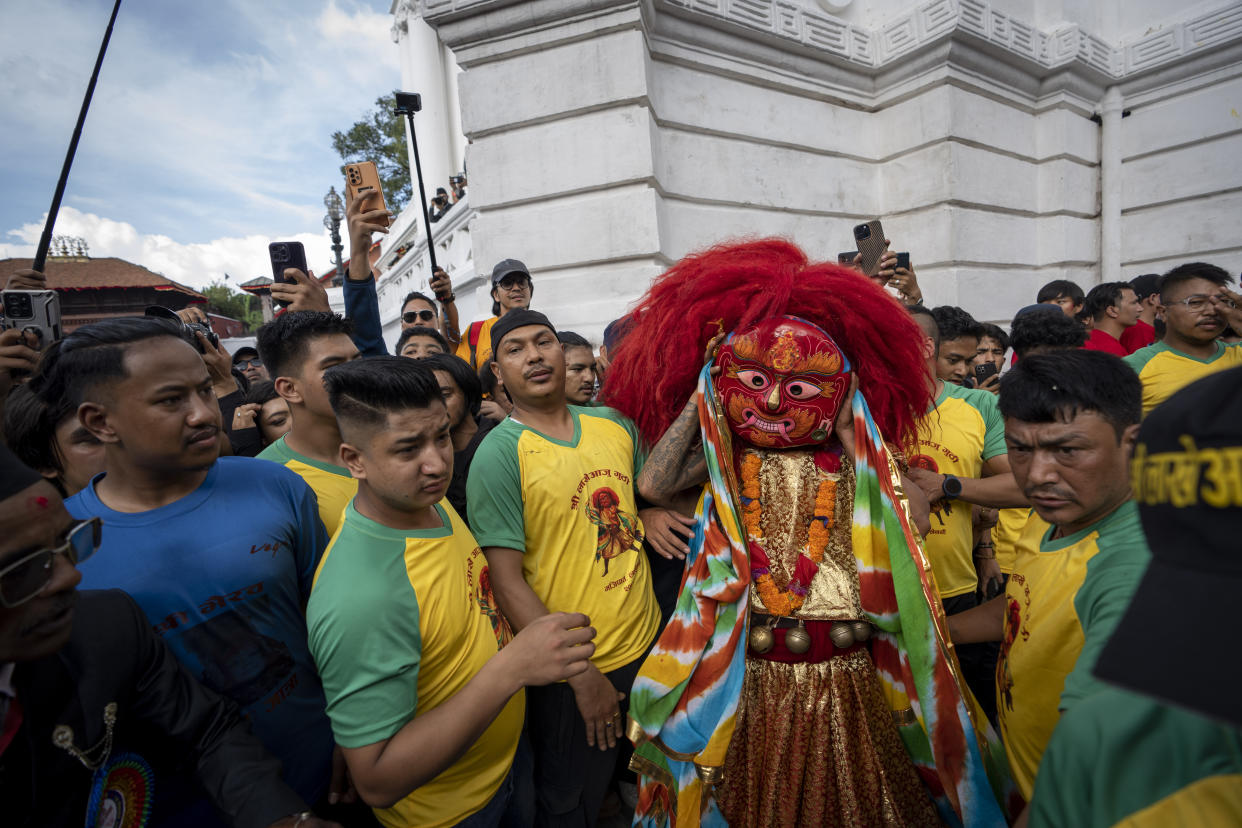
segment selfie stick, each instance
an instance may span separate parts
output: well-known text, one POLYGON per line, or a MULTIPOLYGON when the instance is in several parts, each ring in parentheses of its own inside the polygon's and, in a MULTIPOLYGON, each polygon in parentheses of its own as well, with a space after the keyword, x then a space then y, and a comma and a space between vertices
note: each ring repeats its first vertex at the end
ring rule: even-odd
POLYGON ((66 185, 69 172, 73 161, 104 57, 113 29, 121 1, 116 0, 103 39, 85 95, 56 187, 53 198, 32 266, 33 270, 43 272, 51 241, 52 233, 66 185))
POLYGON ((403 114, 407 117, 412 145, 424 224, 427 236, 427 248, 431 264, 431 269, 433 276, 437 266, 432 238, 431 224, 428 213, 428 209, 414 124, 414 112, 421 110, 421 96, 415 93, 396 93, 397 106, 393 114, 403 114))

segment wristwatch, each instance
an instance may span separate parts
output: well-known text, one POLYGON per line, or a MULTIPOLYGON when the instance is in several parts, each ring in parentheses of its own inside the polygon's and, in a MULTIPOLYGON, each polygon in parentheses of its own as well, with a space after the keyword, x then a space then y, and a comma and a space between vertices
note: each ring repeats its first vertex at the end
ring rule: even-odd
POLYGON ((962 484, 959 478, 950 474, 945 474, 942 483, 942 491, 946 500, 954 500, 961 496, 962 490, 962 484))

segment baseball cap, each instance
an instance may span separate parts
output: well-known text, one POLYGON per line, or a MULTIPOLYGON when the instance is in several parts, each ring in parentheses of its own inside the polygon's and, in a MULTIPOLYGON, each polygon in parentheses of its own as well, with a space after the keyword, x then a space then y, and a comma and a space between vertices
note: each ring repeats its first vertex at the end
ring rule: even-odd
POLYGON ((1162 277, 1158 274, 1144 274, 1134 278, 1129 282, 1130 286, 1135 292, 1138 298, 1142 300, 1159 292, 1159 286, 1162 277))
POLYGON ((243 346, 234 353, 232 359, 232 364, 236 364, 243 359, 259 357, 259 353, 256 348, 249 346, 243 346))
POLYGON ((493 354, 497 352, 505 335, 517 328, 533 325, 540 325, 548 327, 555 333, 556 329, 544 314, 527 309, 513 309, 493 324, 491 331, 491 338, 493 354))
POLYGON ((498 263, 493 270, 491 280, 493 287, 498 284, 506 276, 515 273, 521 274, 530 280, 530 274, 528 269, 524 263, 515 259, 505 259, 498 263))
POLYGON ((1236 657, 1236 606, 1242 593, 1242 555, 1238 554, 1238 527, 1242 522, 1242 367, 1216 373, 1187 387, 1151 412, 1141 426, 1132 466, 1133 489, 1152 559, 1129 606, 1099 658, 1094 672, 1099 678, 1242 727, 1242 711, 1232 690, 1242 684, 1242 658, 1236 657))

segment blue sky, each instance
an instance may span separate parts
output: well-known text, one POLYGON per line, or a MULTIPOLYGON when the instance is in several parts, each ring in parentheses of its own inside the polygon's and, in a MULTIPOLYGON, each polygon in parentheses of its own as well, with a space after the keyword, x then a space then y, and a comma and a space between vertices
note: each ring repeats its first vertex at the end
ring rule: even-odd
MULTIPOLYGON (((198 287, 231 275, 234 283, 265 273, 268 240, 303 240, 312 267, 326 268, 331 255, 323 224, 323 196, 334 183, 340 192, 340 161, 330 146, 331 132, 348 127, 370 109, 376 97, 400 86, 397 48, 390 38, 389 0, 123 0, 70 179, 55 232, 86 237, 93 256, 118 255, 198 287)), ((112 4, 111 0, 5 0, 0 39, 0 107, 6 123, 0 133, 0 178, 5 184, 0 206, 0 257, 32 256, 112 4)))

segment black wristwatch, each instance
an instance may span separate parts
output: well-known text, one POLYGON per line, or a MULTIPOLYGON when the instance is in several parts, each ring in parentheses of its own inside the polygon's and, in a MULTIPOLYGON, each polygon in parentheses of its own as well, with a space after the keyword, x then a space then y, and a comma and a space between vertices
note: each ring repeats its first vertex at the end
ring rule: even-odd
POLYGON ((942 483, 942 491, 946 500, 953 500, 959 498, 962 492, 962 484, 960 479, 953 475, 945 474, 942 483))

